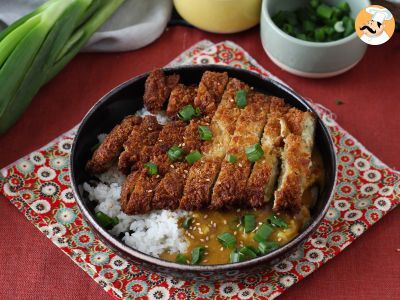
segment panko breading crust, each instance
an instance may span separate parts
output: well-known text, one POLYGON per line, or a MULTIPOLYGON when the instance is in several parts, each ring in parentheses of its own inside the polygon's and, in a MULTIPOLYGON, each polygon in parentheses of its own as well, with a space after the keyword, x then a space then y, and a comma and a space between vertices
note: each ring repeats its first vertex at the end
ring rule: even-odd
POLYGON ((166 114, 170 117, 176 117, 177 114, 181 108, 185 106, 190 104, 194 105, 194 100, 197 94, 197 88, 193 86, 186 86, 182 84, 177 84, 171 92, 167 107, 166 114))

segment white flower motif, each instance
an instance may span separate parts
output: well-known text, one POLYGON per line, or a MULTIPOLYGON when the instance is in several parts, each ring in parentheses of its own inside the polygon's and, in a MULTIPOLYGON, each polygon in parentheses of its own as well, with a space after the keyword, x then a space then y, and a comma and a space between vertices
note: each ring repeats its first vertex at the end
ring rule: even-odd
POLYGON ((122 270, 126 268, 128 265, 127 261, 123 259, 118 256, 114 256, 110 263, 113 268, 114 269, 118 270, 122 270))
POLYGON ((238 285, 235 283, 232 282, 222 283, 219 289, 221 295, 227 297, 232 297, 238 293, 239 289, 238 285))
POLYGON ((173 287, 179 288, 183 286, 185 283, 186 282, 182 280, 178 280, 172 277, 168 277, 166 280, 166 281, 168 285, 168 286, 173 287))
POLYGON ((238 294, 239 299, 247 300, 248 299, 252 299, 253 293, 254 295, 254 290, 247 288, 240 290, 240 292, 238 294))
POLYGON ((347 211, 350 207, 350 203, 348 201, 344 200, 338 200, 334 201, 334 206, 337 210, 342 211, 347 211))
POLYGON ((66 233, 66 229, 64 225, 56 223, 48 226, 49 230, 51 230, 53 236, 62 236, 66 233))
POLYGON ((386 186, 382 187, 379 191, 379 194, 383 196, 391 196, 393 193, 394 188, 390 186, 386 186))
POLYGON ((355 167, 360 171, 365 171, 369 169, 370 169, 370 164, 368 160, 361 158, 357 158, 354 163, 355 167))
POLYGON ((365 230, 364 226, 360 223, 355 222, 355 223, 350 226, 350 230, 354 235, 358 237, 359 236, 365 231, 365 230))
POLYGON ((366 181, 371 182, 378 182, 382 177, 381 173, 379 171, 375 170, 367 170, 363 175, 363 177, 366 181))
POLYGON ((63 139, 58 143, 58 147, 59 151, 63 152, 64 153, 69 153, 71 152, 72 144, 72 139, 63 139))
POLYGON ((350 210, 346 212, 344 216, 344 219, 348 221, 353 221, 357 220, 363 216, 361 215, 363 215, 361 211, 357 210, 350 210))
POLYGON ((379 188, 377 184, 371 183, 366 184, 362 185, 360 190, 362 194, 367 195, 372 195, 378 192, 379 190, 379 188))
POLYGON ((391 202, 388 198, 384 197, 379 197, 381 198, 377 198, 374 202, 374 205, 380 210, 385 212, 390 210, 391 208, 391 202))
POLYGON ((278 272, 284 273, 289 271, 293 268, 293 264, 290 261, 286 260, 282 260, 282 261, 275 265, 273 268, 278 272))
POLYGON ((67 247, 68 245, 67 239, 64 237, 58 236, 54 236, 50 239, 52 239, 52 241, 56 246, 61 247, 67 247))
POLYGON ((46 235, 47 238, 51 238, 53 236, 53 232, 49 226, 41 226, 43 227, 39 227, 39 229, 42 233, 46 235))
POLYGON ((318 238, 311 239, 311 244, 316 248, 324 248, 326 245, 326 240, 325 238, 321 238, 317 237, 318 238))
POLYGON ((64 189, 61 193, 61 200, 66 203, 74 203, 75 201, 73 193, 71 188, 66 188, 68 189, 64 189))
POLYGON ((168 289, 167 289, 164 287, 159 286, 151 289, 148 293, 148 299, 151 300, 166 300, 170 299, 170 295, 168 289))
POLYGON ((279 280, 279 281, 284 287, 288 287, 292 286, 295 282, 295 279, 293 275, 286 275, 282 276, 279 280))
POLYGON ((49 212, 51 208, 51 206, 49 202, 45 200, 37 200, 31 204, 31 208, 37 213, 39 214, 43 214, 49 212))
POLYGON ((56 176, 56 172, 52 169, 46 166, 43 166, 39 168, 37 172, 39 179, 43 181, 49 181, 53 180, 56 176))
POLYGON ((9 183, 5 183, 3 187, 4 191, 5 194, 9 196, 18 196, 18 193, 13 190, 13 187, 12 189, 9 183))
POLYGON ((33 165, 30 161, 23 159, 21 159, 21 160, 17 162, 17 168, 23 172, 29 173, 33 171, 33 165))
POLYGON ((195 58, 195 63, 198 64, 215 64, 215 61, 213 57, 212 56, 204 55, 200 55, 195 58))
POLYGON ((324 257, 324 253, 321 250, 317 249, 312 249, 308 251, 305 256, 308 261, 313 262, 319 262, 323 261, 324 257))
POLYGON ((46 160, 42 153, 38 152, 34 152, 30 154, 29 158, 32 163, 37 166, 43 165, 44 164, 46 160))

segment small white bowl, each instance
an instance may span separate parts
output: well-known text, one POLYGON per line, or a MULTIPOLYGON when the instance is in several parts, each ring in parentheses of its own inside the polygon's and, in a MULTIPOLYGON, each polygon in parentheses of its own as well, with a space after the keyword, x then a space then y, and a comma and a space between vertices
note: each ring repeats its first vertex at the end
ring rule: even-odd
MULTIPOLYGON (((261 15, 261 39, 265 51, 272 61, 285 71, 299 76, 311 78, 322 78, 335 76, 343 73, 354 67, 363 57, 368 46, 360 40, 355 32, 348 36, 339 40, 330 42, 314 42, 306 41, 290 36, 282 30, 272 21, 271 16, 281 10, 287 10, 292 11, 307 4, 309 0, 264 0, 262 4, 261 15)), ((364 8, 370 5, 370 1, 366 0, 346 0, 351 8, 351 16, 355 19, 358 13, 364 8)), ((335 5, 344 0, 335 1, 331 0, 325 2, 335 5)))

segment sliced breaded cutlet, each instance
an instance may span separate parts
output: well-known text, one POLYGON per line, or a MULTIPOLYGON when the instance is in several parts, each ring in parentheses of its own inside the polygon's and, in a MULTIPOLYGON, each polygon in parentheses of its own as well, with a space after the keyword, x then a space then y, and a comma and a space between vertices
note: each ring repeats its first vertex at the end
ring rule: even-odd
POLYGON ((176 209, 179 203, 179 199, 175 200, 175 204, 169 202, 169 206, 152 200, 157 186, 165 174, 166 174, 174 167, 168 157, 167 152, 173 145, 177 145, 181 143, 183 139, 183 135, 185 128, 185 124, 180 121, 165 124, 159 134, 158 140, 153 147, 148 161, 156 165, 157 167, 158 173, 152 175, 148 174, 148 168, 143 166, 137 171, 135 171, 136 175, 128 175, 135 179, 129 180, 130 187, 123 186, 121 193, 121 203, 127 203, 123 208, 125 213, 130 214, 142 214, 154 209, 176 209))
POLYGON ((219 209, 223 207, 230 208, 240 205, 248 206, 245 200, 246 196, 246 185, 253 163, 248 160, 245 152, 246 148, 260 143, 260 139, 265 125, 267 121, 267 116, 270 108, 268 97, 263 94, 255 92, 250 92, 247 96, 247 105, 243 108, 239 117, 236 123, 236 129, 227 149, 226 158, 222 162, 221 169, 213 190, 211 201, 210 208, 215 209, 219 209), (237 161, 233 163, 226 160, 229 155, 233 155, 237 161))
POLYGON ((301 112, 293 107, 285 116, 286 122, 291 133, 286 136, 284 140, 285 144, 282 155, 282 162, 281 173, 278 182, 278 187, 275 193, 275 198, 273 208, 274 212, 285 212, 293 215, 299 212, 302 204, 302 196, 309 183, 309 179, 311 171, 311 159, 315 128, 315 118, 313 114, 309 112, 301 112))
POLYGON ((102 173, 106 171, 111 166, 113 162, 120 154, 123 150, 123 144, 128 138, 133 129, 141 124, 142 118, 138 116, 128 115, 130 116, 125 117, 122 122, 114 127, 111 132, 107 135, 105 139, 93 154, 92 158, 87 162, 86 169, 91 173, 102 173))
POLYGON ((157 142, 159 133, 162 127, 157 121, 155 116, 148 115, 144 117, 142 122, 139 126, 135 126, 126 140, 123 145, 124 150, 119 157, 118 164, 118 169, 125 174, 129 174, 133 170, 137 169, 139 167, 138 163, 142 161, 146 162, 149 154, 153 145, 157 142))
POLYGON ((279 164, 280 157, 283 146, 283 139, 286 134, 286 125, 281 122, 285 122, 283 117, 290 107, 285 104, 284 100, 276 97, 270 97, 270 110, 267 123, 265 127, 261 141, 261 146, 264 152, 264 156, 254 164, 251 174, 247 183, 246 192, 248 201, 251 207, 260 207, 271 200, 276 184, 280 169, 279 164))
POLYGON ((188 86, 181 84, 177 84, 179 85, 175 86, 170 95, 166 112, 167 116, 172 117, 176 117, 177 114, 181 108, 185 106, 190 104, 194 105, 194 100, 197 94, 197 88, 194 86, 188 86))
POLYGON ((190 169, 184 188, 183 196, 180 202, 180 208, 188 210, 194 210, 208 207, 211 199, 211 192, 220 170, 221 164, 229 145, 231 137, 233 136, 237 119, 242 111, 238 108, 235 102, 236 92, 242 89, 248 91, 249 87, 242 82, 236 79, 230 79, 222 98, 221 102, 218 107, 212 119, 210 126, 213 136, 212 140, 204 143, 201 150, 203 156, 201 160, 197 161, 190 169))
POLYGON ((167 77, 161 69, 156 69, 150 73, 145 83, 145 89, 143 99, 145 107, 150 111, 154 113, 160 111, 163 107, 164 103, 170 95, 172 89, 178 84, 180 77, 179 75, 175 74, 168 76, 167 77))

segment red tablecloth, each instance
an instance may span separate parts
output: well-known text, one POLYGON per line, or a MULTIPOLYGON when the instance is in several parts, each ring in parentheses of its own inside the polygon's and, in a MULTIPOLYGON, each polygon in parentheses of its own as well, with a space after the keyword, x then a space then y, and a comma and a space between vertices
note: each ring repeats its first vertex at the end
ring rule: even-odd
MULTIPOLYGON (((68 67, 35 97, 36 105, 30 107, 14 127, 5 135, 0 138, 0 168, 43 145, 78 123, 90 107, 105 93, 116 85, 132 77, 156 67, 163 66, 194 43, 205 38, 216 42, 228 39, 237 43, 250 53, 261 65, 286 82, 303 95, 327 107, 335 113, 340 124, 356 137, 370 150, 391 167, 400 168, 399 114, 400 110, 400 38, 398 34, 386 45, 370 48, 361 63, 348 73, 332 79, 314 80, 299 78, 283 72, 270 61, 263 51, 257 29, 234 35, 215 35, 188 28, 174 27, 167 30, 161 38, 150 46, 134 52, 111 54, 80 54, 68 67), (344 105, 336 106, 336 99, 342 100, 344 105), (59 119, 61 109, 63 118, 59 119)), ((29 223, 10 203, 0 196, 0 299, 111 299, 103 290, 29 223), (45 243, 48 247, 39 246, 45 243)), ((284 293, 280 299, 395 299, 400 293, 400 233, 400 209, 389 214, 335 259, 284 293)))

